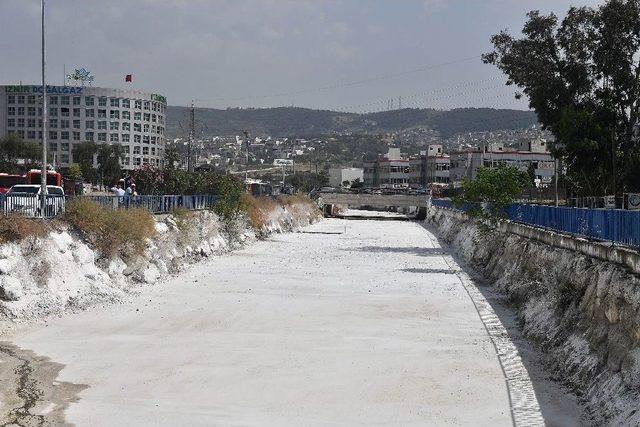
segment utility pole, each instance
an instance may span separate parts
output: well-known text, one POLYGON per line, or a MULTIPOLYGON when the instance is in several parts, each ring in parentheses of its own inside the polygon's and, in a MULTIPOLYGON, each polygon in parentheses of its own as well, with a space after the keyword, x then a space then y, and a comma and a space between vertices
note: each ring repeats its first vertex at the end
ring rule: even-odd
POLYGON ((192 145, 194 137, 195 129, 195 111, 194 102, 192 99, 190 114, 190 128, 188 144, 188 151, 187 168, 188 172, 193 172, 192 155, 192 145))
POLYGON ((555 184, 555 206, 558 207, 559 205, 558 185, 558 159, 554 159, 555 179, 554 178, 555 184))
POLYGON ((615 142, 616 138, 615 131, 615 123, 611 130, 611 141, 612 163, 612 192, 614 199, 614 209, 616 206, 616 192, 617 188, 616 177, 617 172, 616 167, 616 146, 615 142))
POLYGON ((399 110, 402 109, 402 96, 399 96, 398 101, 398 108, 399 110))
POLYGON ((42 114, 42 158, 41 181, 41 215, 44 220, 45 217, 47 190, 47 142, 48 120, 47 101, 46 78, 45 72, 46 68, 46 53, 45 36, 45 0, 41 0, 41 55, 42 77, 42 103, 43 107, 42 114))
POLYGON ((249 159, 249 134, 247 130, 244 130, 243 132, 245 139, 245 158, 246 162, 245 173, 245 183, 248 179, 249 159))

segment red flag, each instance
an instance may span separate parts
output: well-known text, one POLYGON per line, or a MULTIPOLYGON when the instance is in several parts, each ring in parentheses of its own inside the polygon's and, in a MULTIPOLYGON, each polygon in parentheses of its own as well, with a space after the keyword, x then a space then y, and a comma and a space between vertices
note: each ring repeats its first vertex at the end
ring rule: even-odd
POLYGON ((127 74, 125 77, 125 82, 132 82, 133 77, 132 74, 127 74))

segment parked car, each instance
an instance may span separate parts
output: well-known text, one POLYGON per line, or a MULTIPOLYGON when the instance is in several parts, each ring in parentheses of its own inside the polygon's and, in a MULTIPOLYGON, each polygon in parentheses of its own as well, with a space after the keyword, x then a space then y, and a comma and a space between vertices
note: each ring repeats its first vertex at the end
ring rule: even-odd
MULTIPOLYGON (((32 184, 13 185, 4 198, 3 209, 5 213, 19 213, 31 217, 37 217, 41 216, 41 204, 40 200, 41 186, 32 184)), ((59 186, 47 186, 47 198, 45 204, 45 217, 51 217, 63 212, 65 208, 65 196, 63 188, 59 186)))
POLYGON ((337 192, 337 189, 333 187, 324 186, 326 187, 321 187, 318 192, 323 193, 332 193, 337 192))

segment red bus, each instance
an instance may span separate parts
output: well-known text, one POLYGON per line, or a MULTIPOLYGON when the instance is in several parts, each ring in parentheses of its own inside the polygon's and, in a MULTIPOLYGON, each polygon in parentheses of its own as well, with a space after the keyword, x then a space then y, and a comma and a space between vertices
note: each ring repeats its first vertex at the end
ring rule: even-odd
POLYGON ((25 178, 23 175, 0 173, 0 194, 6 194, 12 186, 25 183, 25 178))
MULTIPOLYGON (((62 187, 62 175, 56 171, 50 170, 47 173, 47 185, 57 186, 62 187)), ((36 169, 31 169, 26 175, 25 184, 41 184, 41 171, 36 169)))

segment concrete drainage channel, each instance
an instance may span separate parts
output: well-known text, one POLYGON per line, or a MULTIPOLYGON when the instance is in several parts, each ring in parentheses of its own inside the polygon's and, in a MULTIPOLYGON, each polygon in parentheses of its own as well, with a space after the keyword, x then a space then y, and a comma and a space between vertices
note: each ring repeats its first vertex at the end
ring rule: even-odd
POLYGON ((0 427, 7 427, 20 426, 25 427, 49 425, 64 426, 71 425, 64 422, 64 411, 70 403, 77 401, 77 395, 89 386, 57 381, 58 374, 65 366, 51 361, 47 358, 39 356, 30 351, 22 349, 12 344, 0 342, 0 386, 3 391, 2 402, 0 409, 0 427))
MULTIPOLYGON (((508 332, 493 309, 491 305, 480 291, 468 274, 456 267, 457 263, 452 256, 444 252, 441 256, 451 273, 456 275, 473 303, 492 343, 499 360, 508 391, 511 408, 511 414, 514 426, 546 426, 545 421, 538 402, 533 384, 524 365, 517 348, 510 338, 508 332)), ((434 248, 440 245, 427 234, 434 248)))
MULTIPOLYGON (((509 395, 513 426, 576 425, 591 424, 590 417, 576 395, 548 371, 548 362, 544 353, 534 347, 524 335, 521 324, 507 297, 490 283, 478 272, 463 260, 445 243, 428 235, 432 244, 444 248, 441 257, 451 273, 456 275, 473 303, 492 343, 499 360, 509 395)), ((423 223, 418 223, 436 237, 438 231, 423 223)))
MULTIPOLYGON (((501 367, 508 392, 511 409, 511 416, 514 426, 546 426, 545 418, 536 394, 536 389, 531 379, 531 374, 525 365, 518 348, 512 339, 513 331, 509 332, 494 309, 492 304, 469 276, 457 266, 464 263, 450 255, 446 249, 440 255, 447 266, 446 273, 456 275, 474 305, 479 316, 492 343, 501 367)), ((389 212, 347 210, 341 213, 332 212, 332 216, 346 220, 406 221, 415 221, 418 225, 425 226, 422 222, 408 216, 389 212)), ((427 235, 434 248, 440 246, 428 233, 427 235)))

